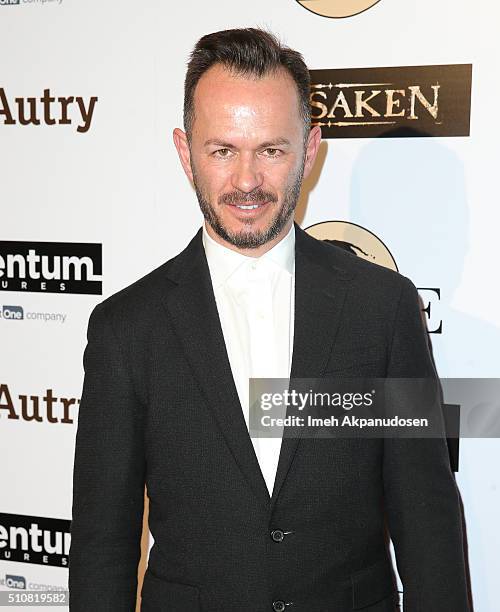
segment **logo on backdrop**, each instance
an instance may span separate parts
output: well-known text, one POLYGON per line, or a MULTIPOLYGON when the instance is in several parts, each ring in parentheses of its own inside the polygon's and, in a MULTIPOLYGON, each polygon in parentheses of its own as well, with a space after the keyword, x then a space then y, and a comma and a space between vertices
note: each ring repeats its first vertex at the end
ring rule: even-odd
POLYGON ((81 96, 54 97, 48 88, 43 90, 43 95, 39 97, 17 97, 9 101, 4 88, 0 88, 0 119, 4 125, 42 125, 68 125, 77 124, 76 131, 82 133, 88 132, 91 126, 96 103, 98 100, 98 96, 91 96, 87 101, 81 96))
POLYGON ((43 591, 62 591, 67 590, 67 586, 58 585, 47 583, 34 582, 26 578, 26 576, 21 575, 5 574, 4 578, 0 577, 0 586, 7 587, 8 589, 27 590, 34 591, 38 590, 43 591))
POLYGON ((0 307, 0 319, 11 320, 13 321, 24 320, 24 309, 20 306, 13 306, 5 305, 0 307))
POLYGON ((318 15, 333 18, 343 18, 353 16, 363 12, 377 4, 381 0, 296 0, 301 6, 318 15))
MULTIPOLYGON (((389 249, 380 238, 366 228, 356 224, 344 221, 324 221, 306 228, 307 233, 317 239, 322 240, 344 249, 361 258, 376 264, 381 265, 395 271, 399 271, 396 262, 389 249)), ((442 334, 442 320, 433 321, 434 310, 433 306, 437 304, 441 297, 441 288, 423 287, 418 289, 422 301, 428 300, 424 305, 422 311, 425 315, 428 327, 428 333, 442 334)))
POLYGON ((323 138, 397 137, 426 136, 470 136, 470 117, 472 65, 468 64, 344 69, 327 69, 311 70, 311 97, 312 125, 320 125, 323 138))
POLYGON ((13 241, 0 241, 0 291, 36 292, 86 294, 102 295, 102 244, 84 243, 19 242, 13 241))
POLYGON ((7 574, 5 576, 5 582, 4 586, 6 586, 10 589, 17 589, 26 590, 26 580, 24 576, 7 574))
POLYGON ((14 395, 7 384, 0 383, 0 418, 6 418, 6 420, 56 424, 67 424, 72 425, 75 421, 73 413, 77 410, 80 400, 74 397, 56 397, 52 389, 46 389, 45 395, 25 394, 14 395))
MULTIPOLYGON (((0 560, 13 561, 59 567, 68 567, 68 558, 71 540, 70 531, 71 520, 13 514, 0 513, 0 531, 2 535, 2 547, 0 547, 0 560)), ((15 588, 25 588, 21 579, 15 588)))
MULTIPOLYGON (((35 4, 44 6, 46 4, 56 4, 60 5, 63 0, 23 0, 23 5, 30 4, 35 4)), ((20 0, 0 0, 0 6, 20 5, 20 0)))
POLYGON ((306 231, 312 236, 318 239, 335 244, 364 259, 391 269, 397 271, 398 269, 394 258, 388 248, 376 235, 360 225, 344 221, 327 221, 310 226, 306 231))
POLYGON ((26 312, 22 306, 16 305, 0 305, 0 320, 3 319, 9 321, 24 321, 24 320, 47 322, 65 323, 67 317, 66 313, 45 312, 37 311, 32 311, 26 312))

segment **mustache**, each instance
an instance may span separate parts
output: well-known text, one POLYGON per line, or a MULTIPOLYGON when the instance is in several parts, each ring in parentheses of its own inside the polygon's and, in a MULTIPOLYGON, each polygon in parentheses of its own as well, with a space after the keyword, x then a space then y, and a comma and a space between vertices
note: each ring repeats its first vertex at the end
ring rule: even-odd
POLYGON ((274 194, 263 190, 259 188, 249 193, 245 193, 237 190, 223 194, 218 199, 218 204, 233 204, 250 203, 258 201, 263 202, 271 202, 275 203, 278 201, 278 197, 274 194))

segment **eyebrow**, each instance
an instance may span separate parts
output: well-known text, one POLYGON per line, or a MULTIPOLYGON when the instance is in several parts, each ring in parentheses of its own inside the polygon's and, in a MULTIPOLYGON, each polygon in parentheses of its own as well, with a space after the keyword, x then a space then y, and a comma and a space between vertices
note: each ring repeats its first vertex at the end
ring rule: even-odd
MULTIPOLYGON (((291 144, 289 140, 281 137, 274 140, 267 141, 260 144, 258 148, 262 148, 262 149, 275 147, 276 146, 287 146, 291 144)), ((225 148, 231 149, 235 148, 233 144, 215 138, 205 141, 204 146, 214 145, 219 146, 225 148)))

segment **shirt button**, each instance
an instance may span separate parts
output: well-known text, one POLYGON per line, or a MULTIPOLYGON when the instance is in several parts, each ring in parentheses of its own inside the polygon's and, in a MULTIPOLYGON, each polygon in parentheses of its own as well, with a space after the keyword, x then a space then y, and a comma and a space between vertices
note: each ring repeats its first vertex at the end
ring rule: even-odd
POLYGON ((276 600, 278 601, 274 601, 272 605, 272 608, 274 612, 284 612, 286 604, 285 603, 283 600, 276 600))
POLYGON ((274 529, 276 530, 271 531, 271 537, 273 541, 278 543, 283 541, 285 536, 284 532, 283 531, 279 529, 274 529))

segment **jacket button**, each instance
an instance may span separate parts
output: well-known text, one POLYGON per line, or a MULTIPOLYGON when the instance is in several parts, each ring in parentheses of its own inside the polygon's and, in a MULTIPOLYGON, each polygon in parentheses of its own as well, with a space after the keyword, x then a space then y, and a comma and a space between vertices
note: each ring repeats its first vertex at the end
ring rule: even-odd
POLYGON ((274 529, 276 530, 271 531, 271 537, 274 542, 281 542, 284 540, 285 534, 282 530, 278 529, 274 529))
POLYGON ((272 605, 272 608, 274 612, 284 612, 285 608, 286 605, 284 601, 280 600, 276 600, 278 601, 274 601, 272 605))

